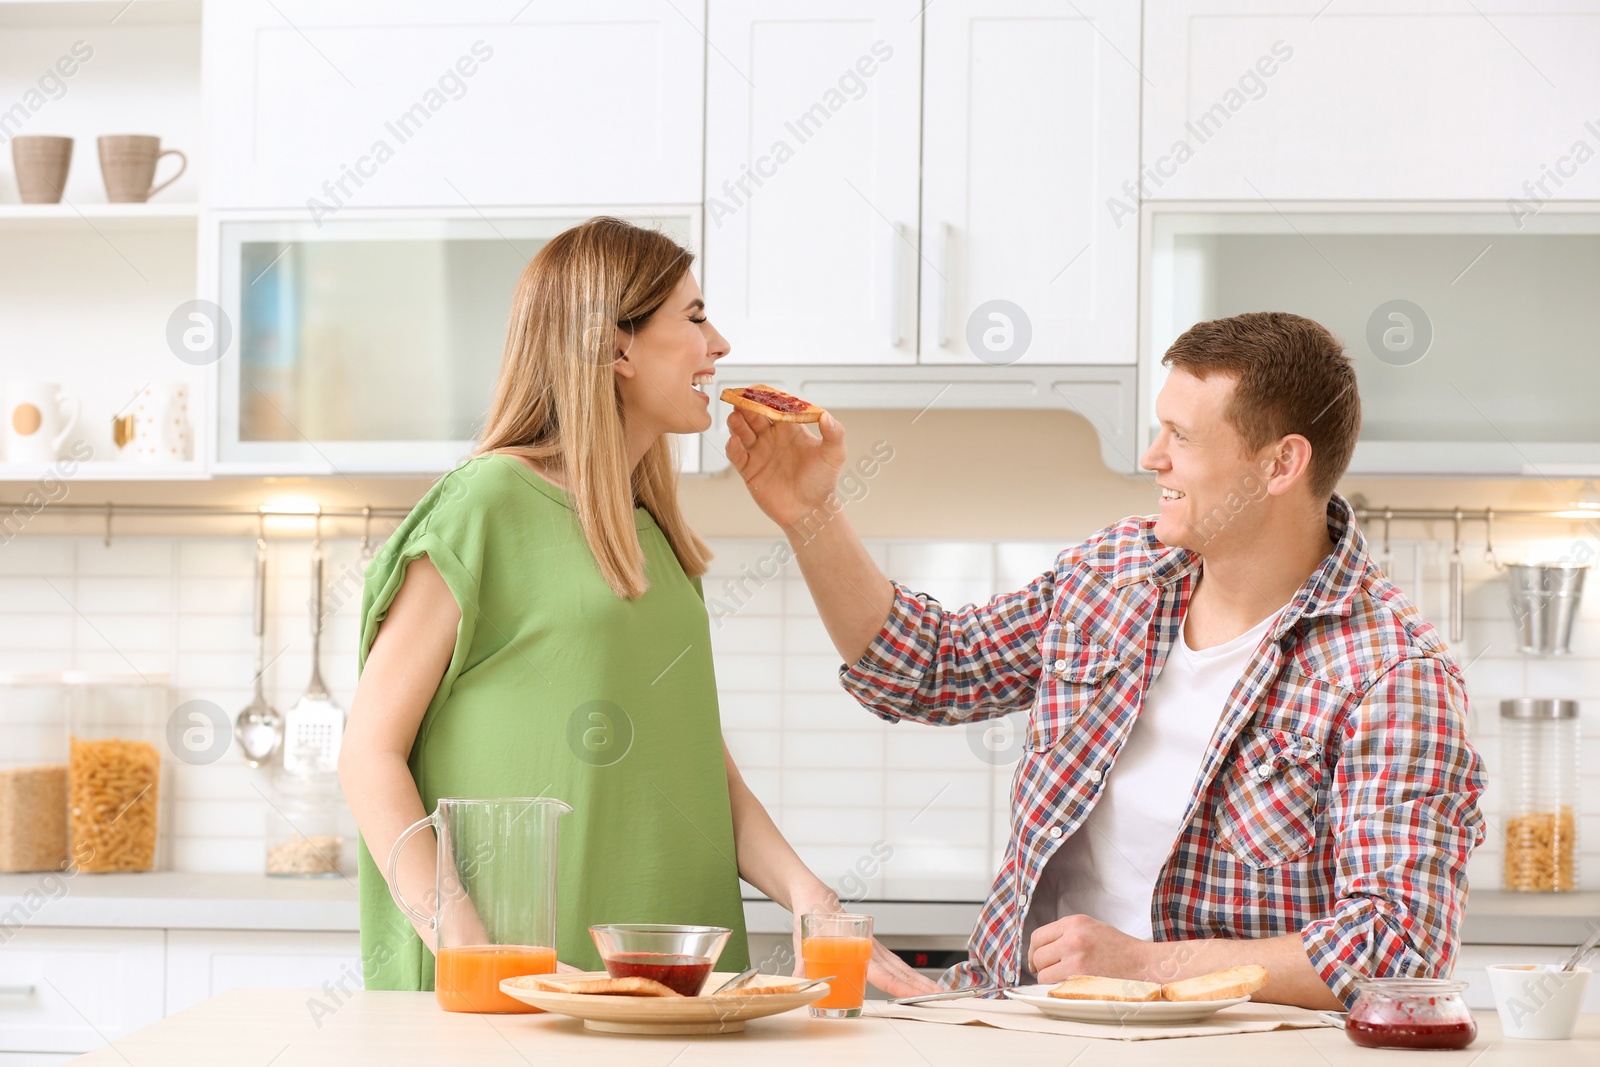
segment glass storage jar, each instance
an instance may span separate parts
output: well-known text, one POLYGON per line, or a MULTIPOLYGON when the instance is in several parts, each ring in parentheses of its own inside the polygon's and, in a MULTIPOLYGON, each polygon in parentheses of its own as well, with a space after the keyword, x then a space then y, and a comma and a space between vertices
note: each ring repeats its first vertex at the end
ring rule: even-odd
POLYGON ((69 846, 67 823, 68 785, 68 716, 69 694, 63 671, 12 671, 0 673, 0 872, 47 872, 63 870, 68 866, 69 846))
POLYGON ((297 774, 281 771, 272 777, 267 814, 265 870, 270 877, 335 877, 340 875, 344 842, 338 830, 341 795, 336 774, 323 772, 297 774))
POLYGON ((1466 982, 1444 979, 1394 977, 1357 979, 1358 996, 1346 1019, 1345 1032, 1356 1045, 1373 1048, 1428 1049, 1460 1049, 1472 1044, 1477 1032, 1476 1024, 1462 996, 1467 986, 1466 982))
POLYGON ((163 673, 129 674, 67 671, 69 695, 68 823, 72 866, 79 871, 95 873, 145 871, 157 868, 161 803, 169 791, 163 787, 165 728, 170 711, 170 693, 163 673))
POLYGON ((1576 890, 1577 818, 1580 757, 1578 705, 1576 701, 1523 698, 1501 702, 1502 756, 1500 774, 1503 792, 1504 889, 1534 893, 1576 890))

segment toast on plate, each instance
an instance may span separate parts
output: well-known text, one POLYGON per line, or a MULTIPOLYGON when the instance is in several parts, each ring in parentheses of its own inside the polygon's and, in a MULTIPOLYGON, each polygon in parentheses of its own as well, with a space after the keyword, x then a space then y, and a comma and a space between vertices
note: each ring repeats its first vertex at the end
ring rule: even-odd
POLYGON ((1048 996, 1059 999, 1129 1002, 1147 1002, 1160 1000, 1162 985, 1132 980, 1083 975, 1075 975, 1067 978, 1048 991, 1048 996))
POLYGON ((1228 999, 1249 995, 1266 985, 1268 973, 1264 967, 1252 964, 1234 967, 1189 979, 1164 984, 1160 988, 1161 998, 1168 1001, 1206 1001, 1228 999))
POLYGON ((790 994, 799 991, 802 981, 780 981, 759 985, 748 985, 723 992, 715 992, 712 996, 749 996, 790 994))
POLYGON ((743 388, 725 388, 721 394, 721 399, 741 410, 762 416, 774 422, 815 423, 820 421, 824 409, 785 392, 766 385, 759 384, 743 388))
POLYGON ((566 981, 554 981, 530 978, 523 978, 523 983, 543 992, 648 997, 682 998, 682 994, 655 980, 639 977, 573 979, 566 981))

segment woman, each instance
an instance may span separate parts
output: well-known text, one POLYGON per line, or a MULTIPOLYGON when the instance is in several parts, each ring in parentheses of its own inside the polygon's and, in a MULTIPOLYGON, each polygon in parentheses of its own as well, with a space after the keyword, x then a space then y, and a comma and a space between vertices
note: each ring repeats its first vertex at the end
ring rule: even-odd
MULTIPOLYGON (((679 512, 669 434, 701 433, 711 426, 709 388, 728 343, 708 322, 688 253, 663 234, 599 217, 554 237, 527 265, 513 298, 506 349, 485 430, 474 457, 433 486, 369 565, 364 596, 359 679, 340 758, 340 778, 360 830, 361 931, 367 989, 432 989, 431 931, 411 924, 393 904, 380 865, 399 833, 446 796, 553 796, 575 807, 562 826, 557 951, 564 964, 600 968, 587 928, 593 922, 653 921, 721 925, 734 930, 718 965, 741 970, 748 962, 738 876, 795 913, 837 908, 837 898, 799 859, 745 783, 721 739, 707 616, 699 584, 710 553, 679 512)), ((408 899, 424 900, 433 885, 433 851, 418 844, 405 851, 397 876, 408 899)), ((878 945, 870 979, 893 994, 935 988, 878 945)))

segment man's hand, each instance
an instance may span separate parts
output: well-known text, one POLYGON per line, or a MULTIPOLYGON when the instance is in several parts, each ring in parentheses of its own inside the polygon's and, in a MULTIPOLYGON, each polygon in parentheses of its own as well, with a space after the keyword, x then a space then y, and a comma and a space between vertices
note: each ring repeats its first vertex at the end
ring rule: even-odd
POLYGON ((1156 942, 1145 942, 1084 915, 1074 914, 1037 929, 1031 938, 1031 966, 1041 983, 1055 983, 1075 974, 1167 983, 1245 964, 1259 964, 1268 970, 1268 984, 1253 994, 1254 1001, 1293 1005, 1319 1010, 1345 1011, 1345 1006, 1330 990, 1307 957, 1299 933, 1259 939, 1231 939, 1217 938, 1156 942))
POLYGON ((1141 940, 1083 914, 1073 914, 1034 930, 1029 949, 1029 969, 1035 973, 1041 983, 1053 984, 1073 975, 1089 975, 1145 981, 1168 981, 1172 978, 1158 978, 1154 976, 1161 946, 1141 940))
POLYGON ((844 427, 826 412, 819 423, 821 438, 812 435, 800 423, 774 423, 758 415, 735 409, 728 418, 729 438, 725 454, 745 482, 752 497, 765 514, 786 531, 827 503, 830 494, 834 492, 846 457, 844 427))

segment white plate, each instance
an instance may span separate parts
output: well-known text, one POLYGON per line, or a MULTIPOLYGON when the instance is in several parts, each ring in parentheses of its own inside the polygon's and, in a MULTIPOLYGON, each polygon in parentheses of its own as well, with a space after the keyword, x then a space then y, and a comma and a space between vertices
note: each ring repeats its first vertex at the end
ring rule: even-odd
MULTIPOLYGON (((661 1034, 698 1034, 743 1032, 746 1020, 770 1016, 802 1007, 829 995, 827 983, 795 993, 738 996, 646 997, 548 992, 525 987, 525 979, 513 977, 501 981, 502 993, 549 1012, 582 1019, 586 1029, 616 1033, 661 1034)), ((530 976, 538 980, 555 983, 593 977, 608 977, 605 971, 530 976)), ((751 980, 751 985, 794 982, 793 978, 762 974, 751 980)), ((735 972, 715 972, 708 978, 706 988, 714 988, 735 976, 735 972)))
POLYGON ((1046 992, 1053 986, 1040 984, 1005 990, 1006 998, 1031 1005, 1049 1017, 1066 1021, 1112 1025, 1127 1024, 1150 1025, 1195 1023, 1202 1021, 1221 1009, 1248 1002, 1250 996, 1208 1001, 1166 1001, 1132 1002, 1097 1000, 1071 1000, 1049 997, 1046 992))

